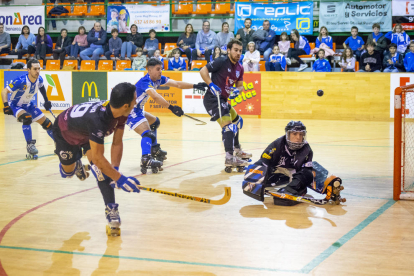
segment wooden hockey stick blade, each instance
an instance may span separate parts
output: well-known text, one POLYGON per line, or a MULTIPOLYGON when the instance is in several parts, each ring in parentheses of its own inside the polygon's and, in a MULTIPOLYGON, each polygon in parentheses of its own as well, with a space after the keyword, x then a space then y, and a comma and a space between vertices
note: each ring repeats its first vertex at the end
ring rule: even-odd
POLYGON ((206 125, 207 123, 198 119, 195 118, 186 114, 182 114, 185 116, 196 121, 200 122, 201 123, 196 125, 206 125))
POLYGON ((328 203, 329 201, 330 200, 322 199, 316 199, 304 196, 295 196, 287 194, 283 194, 275 192, 271 192, 267 190, 265 190, 265 194, 266 194, 280 198, 299 202, 313 204, 320 205, 324 205, 328 203))
POLYGON ((216 205, 223 205, 227 203, 230 200, 231 196, 231 188, 229 187, 225 187, 225 193, 222 199, 216 200, 198 197, 187 195, 172 192, 164 191, 152 188, 150 188, 142 186, 138 186, 139 189, 152 192, 157 193, 163 194, 171 196, 185 199, 204 203, 216 205))

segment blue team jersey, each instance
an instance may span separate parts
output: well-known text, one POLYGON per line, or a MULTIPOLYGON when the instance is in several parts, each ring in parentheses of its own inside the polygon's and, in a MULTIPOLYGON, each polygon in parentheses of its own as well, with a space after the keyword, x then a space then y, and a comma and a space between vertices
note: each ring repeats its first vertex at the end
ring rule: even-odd
POLYGON ((331 36, 326 36, 328 37, 322 37, 322 41, 319 40, 319 38, 318 36, 315 43, 316 48, 319 48, 320 46, 320 44, 325 43, 331 50, 333 47, 333 41, 331 36))
POLYGON ((354 51, 358 50, 363 44, 364 46, 364 42, 361 37, 357 36, 355 39, 351 36, 346 39, 345 44, 349 46, 349 48, 350 48, 354 51))
POLYGON ((313 66, 313 70, 316 72, 331 72, 331 67, 329 61, 325 59, 318 59, 314 62, 313 66))
POLYGON ((162 75, 160 79, 156 81, 152 81, 149 75, 150 74, 147 74, 136 83, 136 92, 137 94, 136 105, 134 109, 136 113, 143 110, 145 104, 150 96, 147 94, 147 90, 152 89, 157 90, 159 86, 163 85, 167 83, 169 79, 168 77, 163 76, 162 75))
POLYGON ((17 78, 6 87, 11 93, 10 101, 9 104, 16 106, 22 106, 30 104, 34 96, 38 92, 39 88, 43 87, 43 80, 41 75, 33 84, 28 77, 28 73, 17 78))

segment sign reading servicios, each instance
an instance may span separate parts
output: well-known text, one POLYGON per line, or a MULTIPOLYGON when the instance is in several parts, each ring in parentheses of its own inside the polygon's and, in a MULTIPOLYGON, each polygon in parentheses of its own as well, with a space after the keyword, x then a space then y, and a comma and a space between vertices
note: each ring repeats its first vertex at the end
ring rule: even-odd
POLYGON ((72 72, 73 100, 73 105, 85 102, 94 101, 98 101, 107 100, 107 72, 82 72, 72 72))

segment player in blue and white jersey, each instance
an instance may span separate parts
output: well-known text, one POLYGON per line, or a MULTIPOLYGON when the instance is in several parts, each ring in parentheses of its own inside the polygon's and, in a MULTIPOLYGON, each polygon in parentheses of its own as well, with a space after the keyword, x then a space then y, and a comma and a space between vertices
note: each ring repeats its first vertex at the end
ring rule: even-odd
POLYGON ((1 94, 4 105, 4 114, 15 116, 19 122, 23 123, 22 129, 27 143, 28 160, 32 158, 36 159, 38 151, 35 146, 36 140, 32 139, 32 135, 31 122, 38 122, 47 132, 49 136, 53 139, 52 128, 52 123, 42 112, 36 105, 36 103, 31 99, 40 91, 45 101, 44 107, 48 112, 51 108, 51 102, 48 100, 42 78, 40 75, 40 64, 38 60, 33 59, 27 62, 28 73, 17 78, 7 86, 3 90, 1 94), (8 99, 8 94, 11 93, 10 102, 8 99))
POLYGON ((162 165, 162 161, 166 159, 167 152, 161 150, 160 146, 157 142, 157 129, 160 124, 159 118, 152 115, 152 114, 143 111, 145 104, 150 97, 159 105, 172 111, 176 116, 181 117, 184 113, 180 106, 172 105, 159 94, 157 92, 158 87, 164 85, 171 87, 176 87, 180 89, 194 89, 204 90, 208 86, 204 83, 193 84, 180 81, 176 81, 162 75, 162 62, 157 59, 151 58, 147 64, 148 73, 135 84, 137 96, 136 105, 128 117, 127 124, 130 128, 140 135, 142 136, 141 146, 142 150, 141 169, 142 173, 146 173, 148 167, 149 168, 153 169, 153 172, 157 172, 162 165))

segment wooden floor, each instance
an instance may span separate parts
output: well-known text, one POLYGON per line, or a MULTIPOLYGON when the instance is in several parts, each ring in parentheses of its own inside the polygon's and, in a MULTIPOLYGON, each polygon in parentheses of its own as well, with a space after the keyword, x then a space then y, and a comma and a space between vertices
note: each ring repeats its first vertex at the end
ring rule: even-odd
MULTIPOLYGON (((142 185, 187 194, 217 199, 222 197, 225 187, 232 187, 232 199, 224 206, 214 206, 143 191, 139 195, 116 191, 122 222, 122 237, 106 237, 105 229, 104 203, 93 177, 82 182, 75 178, 67 180, 62 179, 58 171, 58 159, 53 153, 53 142, 37 123, 33 130, 40 156, 37 161, 25 161, 25 141, 19 124, 10 116, 0 115, 0 211, 0 275, 241 275, 414 275, 414 202, 393 202, 392 197, 393 126, 388 122, 323 121, 305 120, 308 131, 308 140, 314 152, 314 159, 343 179, 346 204, 340 206, 330 205, 319 207, 303 204, 291 207, 274 206, 271 198, 266 198, 264 204, 244 195, 241 189, 243 173, 226 174, 223 169, 224 160, 221 131, 215 123, 199 126, 189 119, 172 116, 160 116, 159 140, 168 155, 164 171, 158 174, 140 175, 141 138, 133 131, 126 131, 121 171, 127 176, 138 175, 142 185)), ((246 151, 252 152, 255 160, 270 142, 282 135, 288 120, 246 118, 241 133, 241 144, 246 151)), ((106 149, 109 153, 111 139, 107 139, 106 149)))

